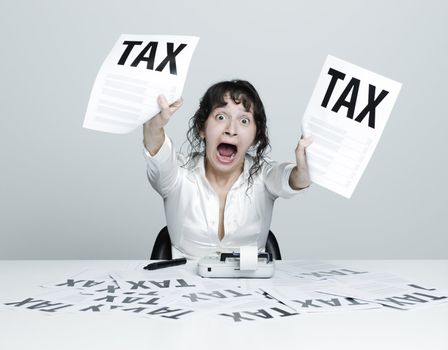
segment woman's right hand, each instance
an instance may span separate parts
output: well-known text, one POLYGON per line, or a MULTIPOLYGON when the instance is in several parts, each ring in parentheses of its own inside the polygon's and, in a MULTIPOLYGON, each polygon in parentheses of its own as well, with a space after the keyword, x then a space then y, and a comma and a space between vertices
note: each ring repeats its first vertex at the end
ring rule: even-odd
POLYGON ((161 129, 166 125, 173 114, 182 106, 183 102, 182 98, 180 98, 171 104, 169 105, 167 100, 164 95, 159 95, 157 99, 158 104, 160 108, 160 112, 158 113, 145 123, 144 122, 144 127, 152 129, 154 131, 161 129))
POLYGON ((144 145, 151 155, 155 155, 164 143, 165 137, 163 128, 169 121, 171 117, 181 106, 183 102, 182 98, 180 98, 174 102, 170 106, 164 95, 160 95, 157 99, 160 108, 160 112, 158 113, 149 120, 143 124, 144 145))

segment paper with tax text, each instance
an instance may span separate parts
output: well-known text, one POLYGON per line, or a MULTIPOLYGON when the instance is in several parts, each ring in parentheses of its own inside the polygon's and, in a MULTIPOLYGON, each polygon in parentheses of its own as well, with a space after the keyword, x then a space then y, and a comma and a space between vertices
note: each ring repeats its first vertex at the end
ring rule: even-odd
POLYGON ((154 35, 131 35, 123 34, 119 38, 106 58, 97 76, 92 89, 83 125, 84 128, 113 133, 127 133, 132 131, 155 115, 160 110, 157 101, 157 96, 163 94, 170 104, 181 97, 191 58, 198 42, 199 38, 190 36, 154 35))
POLYGON ((93 314, 110 316, 147 318, 173 322, 198 318, 230 324, 243 324, 255 322, 268 322, 272 319, 283 320, 309 316, 318 313, 357 311, 384 308, 391 310, 408 310, 448 302, 448 293, 431 285, 424 285, 416 281, 407 281, 389 273, 370 271, 353 266, 337 265, 316 261, 290 261, 278 265, 273 279, 207 279, 198 276, 196 262, 189 261, 186 265, 151 271, 143 270, 144 263, 135 263, 126 269, 113 271, 89 270, 82 271, 74 276, 62 276, 59 280, 48 282, 42 281, 41 292, 33 293, 24 291, 17 298, 6 300, 0 297, 0 309, 20 310, 50 315, 69 313, 88 317, 93 314))
POLYGON ((314 141, 306 150, 309 169, 312 182, 316 183, 347 198, 351 197, 377 145, 401 88, 402 84, 332 56, 328 56, 325 62, 302 120, 302 131, 305 136, 311 136, 314 141))

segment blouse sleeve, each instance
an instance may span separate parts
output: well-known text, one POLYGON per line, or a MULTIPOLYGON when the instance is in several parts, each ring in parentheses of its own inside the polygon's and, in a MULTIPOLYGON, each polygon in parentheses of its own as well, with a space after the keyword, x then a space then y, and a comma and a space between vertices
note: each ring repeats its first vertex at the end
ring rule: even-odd
POLYGON ((170 138, 165 133, 165 139, 163 144, 157 153, 153 157, 144 146, 143 148, 143 152, 146 162, 148 179, 152 187, 164 198, 166 197, 175 186, 179 175, 179 169, 175 149, 170 138))
POLYGON ((291 172, 295 165, 291 163, 280 163, 273 161, 268 161, 268 162, 264 169, 264 179, 265 185, 267 189, 275 199, 279 197, 286 198, 290 198, 302 190, 296 190, 291 188, 289 184, 289 177, 291 172))

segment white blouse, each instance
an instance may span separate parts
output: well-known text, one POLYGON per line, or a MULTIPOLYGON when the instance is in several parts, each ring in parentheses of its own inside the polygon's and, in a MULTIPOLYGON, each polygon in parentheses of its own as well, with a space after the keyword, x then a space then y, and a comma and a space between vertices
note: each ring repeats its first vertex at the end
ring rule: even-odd
POLYGON ((147 166, 147 174, 150 184, 163 198, 167 224, 171 239, 173 258, 184 257, 191 259, 195 259, 220 252, 230 252, 241 246, 256 245, 259 251, 264 251, 265 246, 270 227, 274 202, 279 197, 288 198, 300 191, 289 187, 289 176, 295 164, 287 163, 278 163, 270 160, 262 165, 262 169, 253 179, 253 184, 246 193, 249 170, 254 160, 250 155, 246 155, 243 171, 228 193, 224 213, 224 221, 225 235, 221 241, 218 237, 219 213, 219 197, 209 183, 205 175, 204 156, 197 156, 192 162, 192 166, 180 167, 186 162, 187 158, 181 154, 177 154, 170 139, 165 135, 165 142, 155 156, 151 156, 144 147, 144 155, 147 166))

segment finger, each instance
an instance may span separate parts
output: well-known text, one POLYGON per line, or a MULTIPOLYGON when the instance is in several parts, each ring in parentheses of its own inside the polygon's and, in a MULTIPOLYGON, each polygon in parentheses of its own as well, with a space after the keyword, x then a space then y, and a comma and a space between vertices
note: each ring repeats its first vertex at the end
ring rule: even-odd
POLYGON ((170 106, 170 107, 174 107, 181 106, 183 103, 183 99, 181 96, 179 99, 173 102, 170 106))
POLYGON ((158 104, 161 110, 161 111, 166 110, 169 108, 169 105, 167 100, 165 96, 163 95, 159 95, 157 99, 158 104))
POLYGON ((313 142, 313 138, 311 137, 306 137, 302 139, 303 145, 305 148, 312 144, 313 142))
POLYGON ((300 168, 304 166, 306 166, 307 162, 306 157, 306 148, 305 143, 303 139, 302 138, 299 142, 295 151, 296 159, 297 166, 300 168))
POLYGON ((300 139, 312 139, 312 137, 310 136, 304 136, 306 135, 302 132, 300 139))
POLYGON ((183 101, 182 97, 181 97, 170 105, 170 108, 173 114, 176 111, 183 105, 183 101))
POLYGON ((310 137, 304 137, 306 138, 301 138, 298 143, 296 149, 296 151, 302 151, 307 147, 313 142, 313 139, 310 137))
POLYGON ((166 125, 168 122, 172 114, 170 107, 166 98, 163 94, 158 97, 158 101, 160 109, 159 117, 162 124, 162 125, 166 125))

